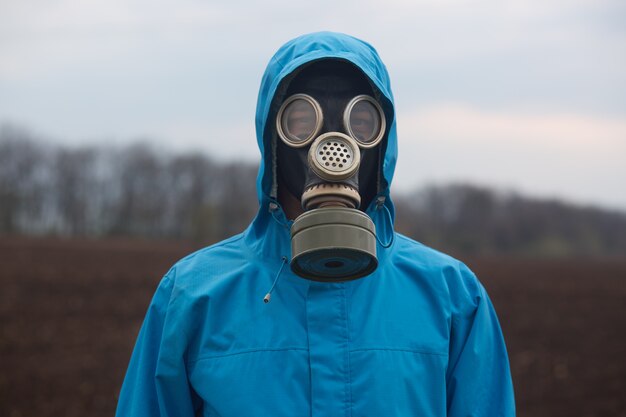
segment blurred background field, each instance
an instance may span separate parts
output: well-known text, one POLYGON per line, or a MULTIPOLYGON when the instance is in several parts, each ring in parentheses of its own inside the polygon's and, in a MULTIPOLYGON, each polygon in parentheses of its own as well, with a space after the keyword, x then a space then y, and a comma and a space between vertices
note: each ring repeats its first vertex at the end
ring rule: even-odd
MULTIPOLYGON (((119 239, 91 240, 87 239, 1 238, 0 247, 0 416, 25 416, 111 416, 135 339, 151 296, 160 278, 173 262, 195 248, 190 243, 119 239)), ((623 316, 626 297, 626 259, 541 259, 480 256, 464 259, 482 280, 497 310, 508 347, 520 417, 626 416, 626 335, 623 316)))
MULTIPOLYGON (((160 278, 175 261, 191 251, 241 231, 249 223, 258 208, 254 188, 256 169, 255 164, 217 162, 204 155, 164 154, 143 143, 124 148, 69 148, 44 145, 18 132, 5 130, 0 138, 0 369, 0 416, 111 416, 133 345, 148 304, 160 278)), ((508 345, 520 417, 626 416, 626 333, 624 313, 626 302, 626 212, 574 205, 560 201, 528 198, 513 192, 460 184, 428 187, 395 195, 398 231, 462 259, 478 274, 496 307, 508 345)))

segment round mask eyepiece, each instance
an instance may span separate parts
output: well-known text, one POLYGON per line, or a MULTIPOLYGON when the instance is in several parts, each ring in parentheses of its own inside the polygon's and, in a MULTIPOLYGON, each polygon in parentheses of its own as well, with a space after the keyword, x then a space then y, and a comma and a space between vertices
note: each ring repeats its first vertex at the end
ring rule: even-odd
POLYGON ((295 94, 286 99, 281 106, 278 112, 276 120, 276 126, 277 132, 282 141, 291 147, 298 148, 308 145, 319 132, 321 130, 323 122, 323 115, 321 107, 317 101, 311 96, 304 94, 295 94))
POLYGON ((356 141, 343 133, 335 132, 328 132, 318 137, 312 144, 308 154, 308 164, 319 177, 328 181, 339 181, 344 180, 352 176, 358 169, 360 162, 360 155, 359 146, 356 141))
POLYGON ((386 122, 383 110, 379 103, 372 97, 368 95, 358 95, 349 102, 344 112, 344 119, 343 117, 344 126, 349 135, 356 140, 361 148, 371 148, 377 145, 382 139, 384 135, 386 127, 386 122))

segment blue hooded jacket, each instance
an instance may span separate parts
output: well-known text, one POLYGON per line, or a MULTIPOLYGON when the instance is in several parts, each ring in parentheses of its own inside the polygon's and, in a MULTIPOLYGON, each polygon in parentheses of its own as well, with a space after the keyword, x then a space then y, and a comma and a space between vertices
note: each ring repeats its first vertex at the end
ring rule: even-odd
POLYGON ((398 152, 392 94, 387 71, 373 47, 348 35, 324 32, 302 36, 284 45, 271 60, 261 83, 256 116, 257 141, 263 156, 257 181, 260 210, 250 226, 241 234, 187 256, 173 266, 160 283, 149 308, 137 340, 119 398, 117 416, 208 416, 215 417, 290 416, 334 417, 401 416, 440 417, 515 416, 514 399, 507 354, 496 314, 484 289, 465 264, 393 232, 394 208, 388 193, 398 152), (345 59, 364 71, 377 91, 389 124, 378 195, 366 210, 376 225, 379 268, 369 276, 344 283, 322 283, 305 280, 293 274, 287 264, 290 257, 290 223, 275 198, 274 160, 270 130, 273 97, 280 92, 281 82, 301 66, 317 59, 345 59), (270 304, 262 299, 276 280, 270 304))

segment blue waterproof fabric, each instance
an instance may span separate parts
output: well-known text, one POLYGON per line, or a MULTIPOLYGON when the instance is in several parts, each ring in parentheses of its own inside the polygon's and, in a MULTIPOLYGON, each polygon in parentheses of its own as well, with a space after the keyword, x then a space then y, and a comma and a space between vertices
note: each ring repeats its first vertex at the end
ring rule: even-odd
POLYGON ((515 415, 512 385, 506 350, 496 315, 486 292, 471 271, 459 261, 393 232, 393 207, 386 184, 391 183, 397 152, 393 99, 386 70, 373 47, 363 42, 345 35, 325 32, 302 36, 284 45, 270 61, 261 85, 256 117, 257 137, 263 159, 258 178, 259 213, 245 232, 188 256, 174 265, 161 281, 142 325, 119 398, 117 416, 209 416, 213 417, 284 416, 375 416, 466 417, 515 415), (345 59, 360 67, 380 92, 390 126, 383 166, 384 180, 379 195, 386 197, 383 204, 372 203, 367 211, 377 225, 379 269, 363 279, 342 283, 317 283, 294 276, 286 263, 290 256, 290 223, 272 196, 272 160, 267 126, 272 98, 283 79, 304 63, 323 58, 345 59), (280 276, 269 304, 262 301, 276 277, 280 276))

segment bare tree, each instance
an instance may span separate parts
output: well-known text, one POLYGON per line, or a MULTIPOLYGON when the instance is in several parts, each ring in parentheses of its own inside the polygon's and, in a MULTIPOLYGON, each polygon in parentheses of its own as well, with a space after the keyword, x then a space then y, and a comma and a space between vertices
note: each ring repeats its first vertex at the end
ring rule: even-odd
MULTIPOLYGON (((0 234, 61 234, 71 236, 105 236, 109 235, 191 239, 200 244, 213 242, 242 231, 258 210, 255 181, 258 166, 244 161, 217 163, 202 154, 169 155, 157 152, 144 142, 121 148, 83 147, 78 149, 44 146, 23 130, 8 126, 0 128, 0 234)), ((626 251, 626 214, 589 207, 577 207, 560 201, 534 200, 511 193, 463 184, 427 187, 407 194, 395 195, 398 230, 433 247, 454 253, 489 254, 516 254, 540 256, 623 255, 626 251)))
POLYGON ((41 189, 43 153, 41 148, 34 143, 29 135, 23 131, 9 126, 3 126, 0 130, 0 233, 11 234, 20 233, 30 228, 31 224, 29 220, 39 215, 42 209, 42 200, 39 191, 41 189))

